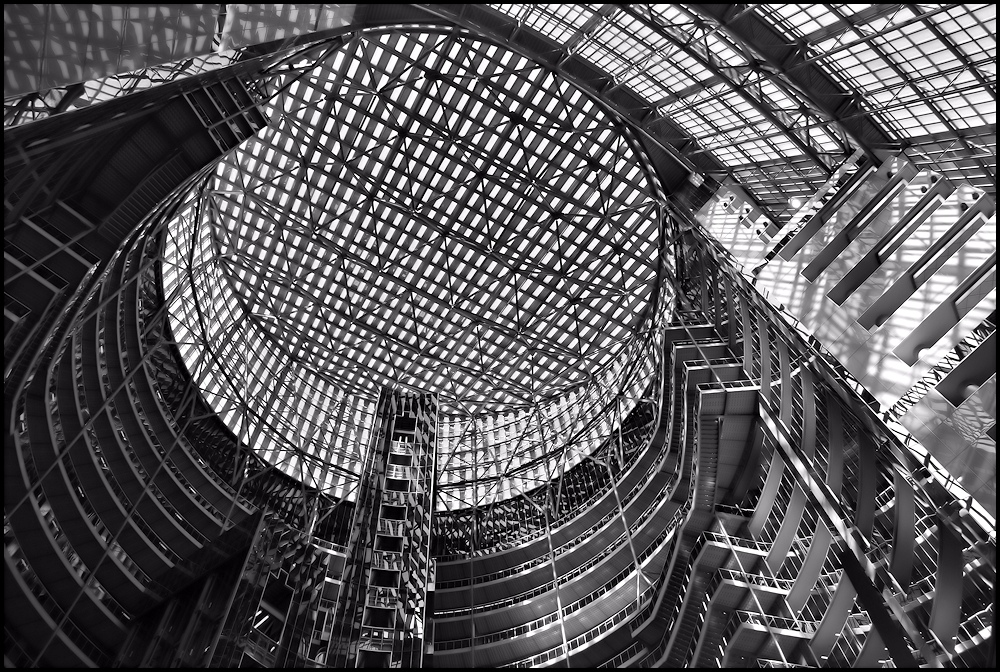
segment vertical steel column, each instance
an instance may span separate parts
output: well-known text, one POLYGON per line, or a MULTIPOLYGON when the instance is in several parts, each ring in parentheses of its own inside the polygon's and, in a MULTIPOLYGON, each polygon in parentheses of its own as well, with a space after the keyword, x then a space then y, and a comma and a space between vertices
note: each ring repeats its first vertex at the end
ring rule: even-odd
POLYGON ((342 590, 339 597, 328 659, 332 667, 356 667, 365 602, 367 598, 369 576, 374 552, 370 550, 374 543, 378 509, 386 461, 385 451, 387 442, 386 411, 391 399, 388 390, 383 389, 380 395, 370 443, 359 480, 358 493, 349 543, 348 559, 345 568, 342 590))
POLYGON ((423 665, 428 613, 427 591, 431 583, 430 543, 435 496, 438 408, 436 395, 412 393, 384 388, 380 396, 375 431, 363 474, 342 597, 337 612, 338 633, 332 642, 330 661, 336 666, 355 667, 419 667, 423 665))

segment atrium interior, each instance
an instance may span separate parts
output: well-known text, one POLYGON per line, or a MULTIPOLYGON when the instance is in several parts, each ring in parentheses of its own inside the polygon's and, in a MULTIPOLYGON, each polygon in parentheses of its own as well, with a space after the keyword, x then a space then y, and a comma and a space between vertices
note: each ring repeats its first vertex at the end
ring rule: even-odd
POLYGON ((5 5, 4 173, 5 667, 996 667, 996 6, 982 5, 512 5, 43 5, 5 5))

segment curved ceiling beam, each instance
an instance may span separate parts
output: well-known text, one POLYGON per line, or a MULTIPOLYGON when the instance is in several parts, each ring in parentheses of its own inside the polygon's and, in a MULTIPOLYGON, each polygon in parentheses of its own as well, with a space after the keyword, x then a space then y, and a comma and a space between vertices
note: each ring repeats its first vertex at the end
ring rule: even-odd
MULTIPOLYGON (((962 129, 956 127, 943 111, 933 95, 928 95, 918 86, 914 84, 910 87, 919 94, 922 101, 940 123, 948 129, 948 133, 960 144, 970 158, 975 161, 981 171, 995 182, 996 176, 995 166, 991 167, 987 161, 983 161, 977 150, 962 134, 962 129)), ((922 22, 953 54, 957 54, 966 67, 983 87, 995 100, 996 96, 995 88, 986 83, 978 69, 971 66, 970 62, 952 45, 949 39, 938 30, 934 23, 926 19, 919 9, 914 8, 914 13, 921 18, 922 22)), ((884 62, 888 64, 894 73, 905 81, 909 77, 880 46, 873 43, 870 47, 884 62)), ((860 39, 865 36, 855 25, 851 29, 860 39)), ((843 14, 835 7, 830 10, 844 20, 843 14)), ((910 146, 907 140, 903 148, 910 146)))
MULTIPOLYGON (((655 106, 619 86, 611 76, 582 59, 568 53, 566 48, 533 31, 524 29, 515 19, 487 8, 474 5, 427 4, 412 6, 426 12, 425 16, 470 30, 500 43, 508 48, 537 62, 561 76, 606 105, 626 121, 645 140, 665 152, 673 162, 672 170, 661 176, 670 188, 675 188, 692 173, 704 175, 720 182, 726 178, 736 179, 730 170, 700 148, 695 140, 658 112, 655 106)), ((375 19, 376 12, 365 12, 362 21, 375 19)), ((388 17, 378 16, 384 21, 388 17)))
MULTIPOLYGON (((697 102, 699 95, 721 84, 720 91, 710 96, 722 100, 732 94, 745 102, 756 114, 731 109, 733 125, 714 123, 710 133, 726 136, 766 121, 778 133, 766 133, 788 139, 799 154, 776 151, 781 160, 745 154, 745 164, 731 164, 734 171, 752 167, 762 175, 773 175, 776 165, 799 176, 803 185, 814 185, 826 180, 853 150, 852 141, 838 124, 807 104, 807 99, 764 64, 741 42, 724 35, 713 38, 736 52, 745 62, 730 63, 717 54, 718 46, 711 39, 719 33, 709 22, 695 16, 693 22, 686 10, 674 10, 684 19, 675 25, 665 22, 665 16, 648 8, 622 6, 622 15, 636 21, 691 59, 712 76, 700 79, 699 83, 656 103, 667 108, 661 113, 669 117, 679 104, 683 110, 688 98, 697 102), (767 85, 778 91, 797 107, 783 106, 768 98, 767 85), (825 148, 816 139, 814 129, 820 129, 837 149, 825 148)), ((765 203, 755 184, 736 178, 772 222, 778 220, 783 208, 774 202, 765 203)))
POLYGON ((636 10, 629 6, 624 6, 623 11, 678 47, 713 74, 711 81, 725 82, 769 122, 784 133, 797 148, 828 175, 834 170, 828 160, 821 157, 822 150, 809 144, 808 136, 803 137, 786 120, 779 117, 780 112, 768 105, 761 94, 759 85, 762 73, 755 68, 752 57, 748 57, 749 65, 739 67, 728 64, 713 54, 706 44, 698 49, 700 38, 693 36, 688 40, 670 30, 645 13, 636 10))
POLYGON ((806 43, 790 43, 789 39, 744 5, 720 4, 690 4, 692 10, 715 22, 732 38, 753 50, 771 67, 786 77, 813 106, 837 122, 858 146, 873 159, 878 160, 899 146, 867 113, 851 92, 844 91, 824 70, 804 57, 806 43))

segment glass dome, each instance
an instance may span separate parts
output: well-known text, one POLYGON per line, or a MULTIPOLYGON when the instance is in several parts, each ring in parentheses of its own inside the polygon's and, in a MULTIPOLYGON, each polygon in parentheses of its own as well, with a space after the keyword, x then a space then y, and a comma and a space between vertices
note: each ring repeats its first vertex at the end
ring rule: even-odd
POLYGON ((168 230, 163 277, 174 332, 188 366, 206 396, 238 436, 288 473, 350 498, 370 436, 375 401, 383 384, 436 393, 442 409, 440 484, 451 491, 450 506, 513 494, 558 467, 564 469, 584 459, 643 393, 654 366, 650 348, 659 300, 658 266, 663 195, 640 146, 617 119, 581 91, 534 62, 480 38, 454 31, 396 29, 364 32, 300 52, 275 78, 267 113, 271 125, 221 159, 210 176, 191 188, 168 230), (616 417, 597 418, 613 405, 616 417))

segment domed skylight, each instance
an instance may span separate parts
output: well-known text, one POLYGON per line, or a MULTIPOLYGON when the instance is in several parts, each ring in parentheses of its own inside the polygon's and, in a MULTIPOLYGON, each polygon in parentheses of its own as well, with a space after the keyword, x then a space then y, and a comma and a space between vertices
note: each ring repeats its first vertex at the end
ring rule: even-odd
MULTIPOLYGON (((316 464, 327 464, 322 481, 356 471, 367 442, 368 417, 382 384, 438 393, 445 416, 465 418, 537 412, 590 385, 632 386, 620 376, 622 357, 634 357, 638 341, 647 339, 655 301, 661 214, 655 181, 632 137, 587 96, 549 71, 504 48, 453 32, 393 30, 358 34, 340 45, 302 54, 269 103, 270 126, 226 156, 179 210, 167 244, 164 277, 178 339, 195 344, 182 349, 194 376, 235 431, 293 474, 316 473, 316 464)), ((522 437, 510 437, 510 446, 533 444, 522 437)), ((510 465, 513 448, 497 453, 510 465)))

